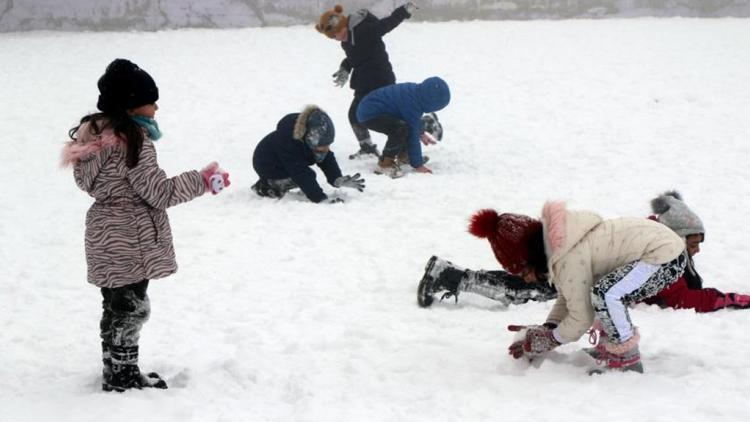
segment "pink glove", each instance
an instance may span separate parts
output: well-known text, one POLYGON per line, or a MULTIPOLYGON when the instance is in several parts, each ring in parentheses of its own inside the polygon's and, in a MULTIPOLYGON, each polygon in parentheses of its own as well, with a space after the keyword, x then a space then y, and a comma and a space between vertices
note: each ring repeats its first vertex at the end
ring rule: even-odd
POLYGON ((509 348, 509 353, 516 359, 526 356, 531 357, 543 354, 555 348, 561 344, 554 339, 552 334, 552 330, 544 326, 527 326, 509 325, 507 330, 515 332, 526 330, 525 339, 514 342, 509 348))
POLYGON ((727 308, 746 309, 750 308, 750 295, 739 294, 737 293, 727 293, 725 296, 717 301, 717 305, 720 300, 724 300, 724 304, 727 308))
POLYGON ((203 168, 200 172, 205 184, 206 192, 210 191, 215 195, 222 191, 226 187, 230 186, 229 174, 227 172, 220 168, 217 162, 211 162, 210 164, 203 168))

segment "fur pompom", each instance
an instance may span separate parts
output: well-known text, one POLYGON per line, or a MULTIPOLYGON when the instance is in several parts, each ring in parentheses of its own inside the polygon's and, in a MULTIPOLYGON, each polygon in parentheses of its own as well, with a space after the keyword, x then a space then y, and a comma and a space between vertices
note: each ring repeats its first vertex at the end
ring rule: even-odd
POLYGON ((472 234, 480 238, 486 238, 496 233, 499 216, 495 210, 489 209, 482 209, 474 214, 470 219, 468 231, 472 234))
POLYGON ((343 12, 343 6, 339 4, 338 4, 334 6, 334 11, 339 14, 343 12))
POLYGON ((664 214, 670 209, 670 205, 666 199, 666 197, 672 197, 679 200, 682 200, 682 196, 675 190, 671 190, 673 191, 668 191, 660 195, 652 200, 651 203, 652 212, 659 214, 664 214))

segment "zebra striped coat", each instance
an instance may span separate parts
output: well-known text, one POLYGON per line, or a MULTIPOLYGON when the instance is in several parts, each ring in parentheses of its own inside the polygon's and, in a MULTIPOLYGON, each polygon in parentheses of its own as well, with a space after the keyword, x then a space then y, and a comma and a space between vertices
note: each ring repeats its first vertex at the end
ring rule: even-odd
POLYGON ((86 216, 85 247, 87 264, 88 282, 100 287, 116 288, 148 279, 162 278, 176 272, 177 268, 170 227, 166 208, 191 200, 205 193, 205 184, 199 172, 192 170, 170 178, 158 167, 154 145, 150 139, 145 139, 137 166, 131 169, 126 166, 126 148, 124 142, 109 129, 104 129, 100 135, 93 135, 87 122, 78 129, 78 139, 68 142, 63 149, 63 165, 73 166, 76 185, 95 199, 86 216))

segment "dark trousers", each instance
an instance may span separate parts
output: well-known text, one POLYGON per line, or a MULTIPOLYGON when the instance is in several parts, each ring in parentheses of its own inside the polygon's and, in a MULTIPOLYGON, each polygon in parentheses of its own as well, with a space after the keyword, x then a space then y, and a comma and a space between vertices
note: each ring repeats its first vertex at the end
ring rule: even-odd
POLYGON ((141 328, 148 319, 150 314, 150 303, 146 291, 150 280, 144 280, 137 283, 115 288, 101 288, 103 299, 102 304, 103 312, 100 324, 100 334, 103 344, 114 347, 137 347, 141 328))
POLYGON ((530 283, 525 282, 522 278, 503 271, 478 271, 466 270, 465 275, 459 287, 460 290, 477 294, 499 301, 505 304, 521 304, 531 301, 545 301, 557 298, 557 293, 555 288, 545 281, 530 283))
POLYGON ((409 126, 405 121, 389 114, 382 114, 363 123, 365 127, 376 132, 387 135, 387 141, 382 151, 383 158, 394 158, 400 153, 406 151, 408 146, 409 126))
POLYGON ((250 188, 257 193, 260 197, 282 198, 286 193, 299 186, 290 178, 280 179, 263 179, 261 178, 250 188))
POLYGON ((357 120, 356 113, 358 107, 364 95, 359 96, 355 95, 349 109, 348 114, 348 118, 353 131, 357 139, 360 143, 365 140, 370 138, 370 134, 367 128, 361 123, 357 120))

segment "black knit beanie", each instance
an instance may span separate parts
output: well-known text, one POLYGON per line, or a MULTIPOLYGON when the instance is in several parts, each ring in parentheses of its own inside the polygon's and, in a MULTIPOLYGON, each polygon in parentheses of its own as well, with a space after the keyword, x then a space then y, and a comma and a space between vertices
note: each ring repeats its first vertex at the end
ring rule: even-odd
POLYGON ((148 104, 154 103, 159 99, 158 88, 150 75, 135 64, 125 59, 116 59, 107 66, 104 75, 100 77, 97 84, 100 93, 96 107, 103 112, 108 113, 122 112, 148 104))

